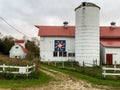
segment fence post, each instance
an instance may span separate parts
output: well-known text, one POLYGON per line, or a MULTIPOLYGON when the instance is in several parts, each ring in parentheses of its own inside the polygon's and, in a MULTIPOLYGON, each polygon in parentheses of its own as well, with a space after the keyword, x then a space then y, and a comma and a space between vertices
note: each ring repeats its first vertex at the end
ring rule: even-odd
POLYGON ((116 60, 115 62, 115 66, 117 64, 116 60))
POLYGON ((93 58, 93 68, 95 66, 95 62, 93 58))
POLYGON ((5 72, 5 64, 3 64, 3 72, 5 72))
POLYGON ((96 60, 96 67, 97 65, 97 58, 96 60))
POLYGON ((36 66, 34 62, 33 68, 34 66, 34 72, 35 70, 35 66, 36 66))
POLYGON ((56 66, 56 60, 55 62, 55 68, 56 66))
POLYGON ((71 61, 71 64, 73 68, 73 65, 74 61, 71 61))
POLYGON ((103 70, 102 74, 104 78, 106 77, 105 72, 106 74, 106 69, 105 71, 103 66, 102 68, 102 72, 103 70))
POLYGON ((48 60, 48 65, 50 65, 50 62, 48 60))
POLYGON ((64 68, 64 60, 62 63, 62 68, 64 68))
POLYGON ((116 72, 116 63, 114 66, 114 72, 116 72))
POLYGON ((28 64, 26 70, 27 76, 28 78, 28 64))
POLYGON ((83 69, 85 66, 85 64, 83 60, 83 69))

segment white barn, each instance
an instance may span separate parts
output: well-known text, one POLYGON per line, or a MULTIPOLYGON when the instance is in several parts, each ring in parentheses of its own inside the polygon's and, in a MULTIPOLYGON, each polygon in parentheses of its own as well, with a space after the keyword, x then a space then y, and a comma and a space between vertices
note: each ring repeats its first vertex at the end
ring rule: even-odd
POLYGON ((40 55, 41 61, 60 61, 75 60, 75 35, 74 37, 75 33, 75 27, 73 26, 67 26, 67 21, 66 23, 65 21, 64 26, 37 26, 35 27, 39 28, 39 34, 38 34, 40 37, 40 55))
POLYGON ((74 60, 78 61, 81 66, 82 64, 82 62, 93 64, 93 60, 97 60, 97 65, 104 64, 120 64, 120 27, 115 26, 115 24, 113 21, 110 26, 99 26, 99 11, 100 7, 92 3, 84 2, 80 5, 80 6, 75 9, 76 15, 76 25, 74 26, 69 26, 67 22, 65 22, 63 26, 43 26, 37 25, 35 26, 39 29, 38 36, 40 36, 40 53, 41 61, 63 61, 74 60))
POLYGON ((24 46, 24 40, 15 40, 15 45, 10 49, 9 54, 10 52, 9 57, 11 58, 15 58, 24 59, 27 54, 27 50, 24 46))

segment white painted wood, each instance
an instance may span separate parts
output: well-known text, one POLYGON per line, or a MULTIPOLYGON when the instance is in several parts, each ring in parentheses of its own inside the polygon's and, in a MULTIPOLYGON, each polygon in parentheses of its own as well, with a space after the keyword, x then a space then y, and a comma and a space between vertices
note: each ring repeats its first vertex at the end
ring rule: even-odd
POLYGON ((120 70, 120 68, 108 68, 104 67, 101 69, 106 70, 120 70))
POLYGON ((22 67, 19 68, 19 73, 26 73, 26 68, 22 67))
POLYGON ((76 21, 75 28, 76 26, 75 39, 75 51, 76 55, 75 60, 79 62, 80 65, 82 65, 83 60, 85 63, 89 63, 93 64, 93 60, 97 60, 98 63, 97 64, 98 66, 100 61, 99 56, 100 53, 99 48, 100 48, 99 41, 100 43, 99 36, 99 8, 97 7, 91 6, 93 5, 89 6, 82 6, 81 4, 81 7, 77 9, 76 9, 75 13, 76 11, 76 21))
POLYGON ((60 56, 56 57, 53 57, 54 45, 54 41, 57 40, 66 40, 66 49, 67 53, 75 53, 75 38, 73 37, 40 37, 40 60, 43 61, 62 61, 75 60, 75 57, 67 57, 69 56, 65 57, 58 57, 60 56))
POLYGON ((35 69, 35 64, 31 66, 25 66, 27 67, 23 66, 10 66, 3 64, 4 65, 0 65, 0 68, 3 68, 3 70, 0 70, 1 74, 3 72, 7 73, 20 74, 26 74, 27 75, 34 71, 35 69), (8 71, 4 68, 18 68, 20 70, 16 71, 8 71), (29 71, 27 70, 31 68, 34 68, 33 70, 29 70, 29 71))
POLYGON ((119 71, 120 69, 120 68, 115 68, 117 67, 111 68, 109 68, 103 67, 102 70, 103 71, 102 74, 105 78, 107 74, 108 75, 112 75, 110 76, 120 75, 120 73, 115 73, 115 71, 119 71), (114 72, 112 73, 106 73, 108 72, 105 72, 109 70, 114 72))
POLYGON ((106 76, 107 75, 115 76, 116 75, 120 75, 120 73, 103 73, 101 74, 106 76))
POLYGON ((10 49, 10 53, 9 57, 12 58, 18 58, 22 59, 25 58, 26 54, 26 52, 25 54, 21 46, 17 44, 15 45, 10 49), (17 47, 19 48, 16 48, 17 47))
POLYGON ((100 58, 101 64, 105 64, 105 49, 103 45, 101 43, 100 46, 100 58))
POLYGON ((106 65, 106 54, 112 54, 113 56, 113 64, 120 64, 120 48, 116 48, 112 47, 114 48, 106 47, 102 46, 101 49, 101 59, 104 65, 105 63, 106 65))

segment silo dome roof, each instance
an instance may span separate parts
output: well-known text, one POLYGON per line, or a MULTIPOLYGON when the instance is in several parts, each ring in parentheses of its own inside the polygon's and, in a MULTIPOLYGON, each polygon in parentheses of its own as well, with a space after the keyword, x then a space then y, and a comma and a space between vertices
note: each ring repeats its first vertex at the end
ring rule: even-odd
POLYGON ((82 4, 79 4, 81 5, 76 8, 75 7, 75 11, 79 8, 86 6, 89 7, 90 6, 94 7, 98 7, 100 10, 100 7, 93 3, 89 2, 82 2, 82 4))

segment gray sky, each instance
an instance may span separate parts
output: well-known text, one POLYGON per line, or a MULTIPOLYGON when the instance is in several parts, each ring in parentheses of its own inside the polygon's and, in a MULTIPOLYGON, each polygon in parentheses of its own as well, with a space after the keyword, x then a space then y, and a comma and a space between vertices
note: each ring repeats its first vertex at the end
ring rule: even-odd
MULTIPOLYGON (((75 14, 74 9, 81 4, 81 2, 87 1, 88 2, 92 2, 96 4, 101 7, 100 14, 100 25, 104 26, 109 25, 111 21, 115 21, 118 27, 119 25, 120 27, 120 11, 119 13, 120 5, 120 0, 0 0, 0 17, 4 18, 8 23, 17 29, 25 34, 30 37, 37 36, 38 32, 38 29, 33 25, 62 25, 64 20, 69 22, 69 25, 75 25, 75 14)), ((13 36, 17 38, 22 38, 23 36, 23 35, 19 33, 6 24, 1 18, 0 20, 0 32, 5 35, 9 35, 13 36)))

